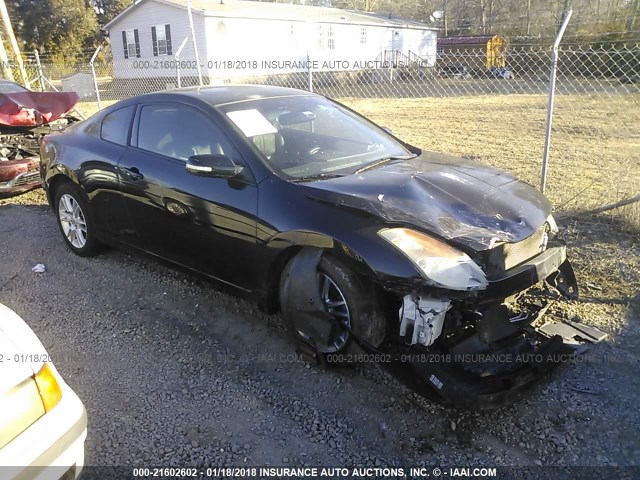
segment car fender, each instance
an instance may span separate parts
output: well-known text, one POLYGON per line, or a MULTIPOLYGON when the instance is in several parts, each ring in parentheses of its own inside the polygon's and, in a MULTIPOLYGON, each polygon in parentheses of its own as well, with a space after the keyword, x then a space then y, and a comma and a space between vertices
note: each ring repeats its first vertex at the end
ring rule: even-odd
POLYGON ((293 247, 297 250, 306 247, 314 247, 329 251, 351 264, 358 273, 370 276, 375 274, 374 270, 364 257, 359 254, 351 247, 344 242, 329 235, 318 232, 297 230, 278 233, 270 239, 267 244, 267 248, 275 248, 286 251, 293 247))
POLYGON ((323 250, 329 252, 346 263, 358 274, 371 278, 375 277, 375 273, 372 267, 357 252, 341 241, 323 233, 299 230, 277 233, 266 244, 266 248, 279 250, 279 252, 271 262, 268 267, 266 291, 260 296, 264 300, 259 302, 262 309, 268 312, 278 311, 278 294, 281 274, 286 264, 302 250, 306 248, 323 250))
POLYGON ((67 181, 71 181, 77 185, 81 185, 78 178, 74 171, 63 165, 55 164, 45 174, 44 178, 45 190, 49 204, 53 209, 55 200, 55 190, 56 186, 67 181))
POLYGON ((280 248, 291 246, 308 246, 329 249, 334 247, 335 241, 333 238, 325 234, 317 232, 300 230, 294 230, 292 231, 280 232, 269 239, 267 243, 267 247, 272 248, 280 248))

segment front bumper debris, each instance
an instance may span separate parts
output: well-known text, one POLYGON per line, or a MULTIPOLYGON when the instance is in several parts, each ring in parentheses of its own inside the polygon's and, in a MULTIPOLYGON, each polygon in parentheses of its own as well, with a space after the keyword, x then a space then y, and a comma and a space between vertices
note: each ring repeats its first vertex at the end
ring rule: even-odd
POLYGON ((563 341, 567 344, 575 348, 585 342, 597 343, 607 338, 607 334, 594 327, 569 320, 565 320, 561 323, 549 321, 537 329, 539 332, 546 336, 551 337, 558 335, 562 337, 563 341))
MULTIPOLYGON (((399 311, 398 323, 389 327, 397 331, 397 336, 388 337, 380 347, 375 347, 350 330, 352 340, 374 358, 383 359, 382 366, 418 392, 443 403, 463 408, 482 409, 494 408, 517 400, 542 377, 556 366, 585 351, 583 341, 596 342, 607 336, 596 329, 547 316, 547 310, 559 297, 576 298, 578 291, 575 275, 567 258, 565 245, 555 241, 548 249, 523 263, 489 278, 487 290, 464 297, 447 297, 446 292, 429 290, 406 292, 399 311)), ((318 298, 315 272, 323 251, 311 249, 298 257, 290 269, 287 301, 281 302, 283 311, 295 312, 293 325, 289 325, 289 331, 293 332, 298 352, 314 363, 324 363, 325 359, 315 348, 335 326, 322 309, 318 298)))
MULTIPOLYGON (((482 292, 481 297, 482 301, 490 301, 496 299, 504 298, 527 289, 536 284, 545 280, 560 269, 565 262, 570 266, 567 261, 566 245, 556 244, 543 252, 522 264, 507 271, 496 278, 490 279, 489 284, 486 290, 482 292)), ((575 275, 573 279, 575 283, 575 275)), ((577 292, 577 284, 575 287, 577 292)))
POLYGON ((389 366, 404 380, 427 396, 447 404, 465 408, 482 409, 494 408, 518 400, 528 389, 553 368, 586 350, 585 342, 596 343, 606 338, 606 334, 593 327, 545 315, 553 300, 535 297, 522 302, 519 313, 515 314, 500 299, 523 292, 543 282, 565 297, 576 298, 578 290, 574 272, 566 256, 564 245, 557 245, 493 280, 479 301, 474 332, 463 340, 443 347, 442 343, 435 349, 412 348, 412 353, 404 356, 406 362, 389 366), (416 378, 410 378, 398 369, 406 370, 407 364, 416 378))
POLYGON ((13 195, 25 192, 41 186, 40 174, 38 170, 33 170, 25 172, 16 175, 13 179, 4 182, 0 182, 0 195, 4 196, 9 195, 13 195))
POLYGON ((501 359, 510 364, 510 368, 506 368, 504 373, 488 376, 479 375, 465 370, 460 363, 466 358, 457 359, 455 355, 433 355, 429 361, 411 362, 411 367, 426 387, 423 391, 428 396, 455 406, 477 410, 493 408, 516 401, 522 397, 526 390, 557 365, 572 358, 576 350, 564 344, 560 336, 553 336, 534 350, 523 354, 500 353, 495 355, 495 359, 501 359))

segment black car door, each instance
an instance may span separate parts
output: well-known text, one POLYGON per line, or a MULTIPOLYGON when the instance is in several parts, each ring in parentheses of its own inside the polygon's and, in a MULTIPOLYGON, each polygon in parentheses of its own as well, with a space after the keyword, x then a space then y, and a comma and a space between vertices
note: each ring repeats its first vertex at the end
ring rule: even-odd
POLYGON ((95 225, 101 236, 111 239, 115 237, 119 241, 129 244, 136 244, 131 223, 123 208, 118 177, 118 161, 126 151, 129 138, 130 129, 135 111, 135 105, 130 105, 112 111, 101 119, 91 120, 85 131, 88 135, 86 137, 87 154, 84 158, 81 169, 78 170, 82 186, 87 193, 91 201, 91 209, 94 215, 95 225))
POLYGON ((131 144, 119 162, 119 175, 125 204, 144 249, 151 253, 246 289, 253 289, 251 270, 256 249, 257 188, 250 171, 228 137, 207 113, 191 105, 174 102, 156 102, 138 105, 132 133, 131 144), (185 171, 186 160, 194 154, 223 154, 245 168, 237 178, 229 179, 198 176, 185 171))

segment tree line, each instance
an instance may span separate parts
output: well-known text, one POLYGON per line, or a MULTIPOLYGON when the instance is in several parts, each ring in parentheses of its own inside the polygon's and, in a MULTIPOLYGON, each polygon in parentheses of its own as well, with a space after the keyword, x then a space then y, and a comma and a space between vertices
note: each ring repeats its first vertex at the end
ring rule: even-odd
POLYGON ((6 0, 14 31, 22 45, 23 52, 29 52, 36 49, 57 60, 71 62, 85 55, 86 51, 93 49, 104 40, 103 26, 114 17, 132 3, 132 0, 6 0))
MULTIPOLYGON (((440 35, 503 34, 513 43, 535 42, 553 37, 565 10, 572 7, 573 15, 567 35, 577 40, 589 42, 640 41, 640 0, 294 0, 295 3, 335 7, 370 12, 429 23, 440 28, 440 35)), ((6 0, 16 35, 24 51, 38 50, 67 63, 74 60, 104 41, 104 25, 130 4, 133 0, 6 0)), ((287 3, 292 0, 274 0, 287 3)))
MULTIPOLYGON (((640 0, 309 0, 307 4, 330 6, 362 11, 379 13, 429 23, 440 28, 440 35, 466 35, 501 34, 506 36, 514 43, 535 43, 542 40, 546 41, 555 35, 564 11, 572 8, 573 12, 567 36, 577 41, 593 43, 622 40, 640 41, 640 0), (440 18, 434 18, 433 12, 441 12, 440 18)), ((289 0, 275 0, 289 4, 289 0)))

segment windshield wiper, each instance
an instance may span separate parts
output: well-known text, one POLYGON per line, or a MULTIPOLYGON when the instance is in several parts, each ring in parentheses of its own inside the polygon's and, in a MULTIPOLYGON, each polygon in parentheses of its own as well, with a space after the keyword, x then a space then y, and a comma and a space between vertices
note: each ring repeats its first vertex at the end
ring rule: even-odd
POLYGON ((326 179, 337 178, 345 176, 345 174, 329 173, 320 173, 299 177, 292 179, 292 181, 296 182, 300 182, 326 179))
POLYGON ((385 157, 381 159, 374 161, 358 169, 353 172, 354 174, 358 174, 363 172, 393 161, 404 160, 408 160, 417 156, 418 155, 407 155, 405 156, 393 156, 385 157))

